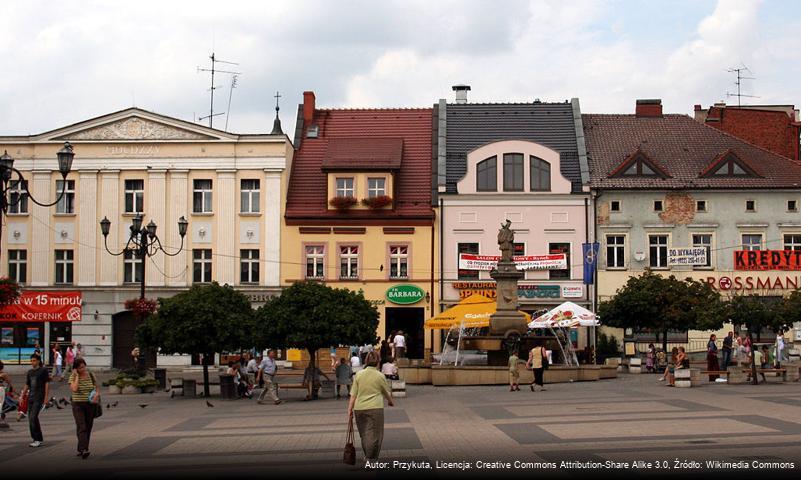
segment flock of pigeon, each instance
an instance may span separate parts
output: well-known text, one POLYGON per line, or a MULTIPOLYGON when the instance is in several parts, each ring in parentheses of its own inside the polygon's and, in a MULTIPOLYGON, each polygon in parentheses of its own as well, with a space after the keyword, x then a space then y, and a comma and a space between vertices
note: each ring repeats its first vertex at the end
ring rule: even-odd
MULTIPOLYGON (((51 398, 46 405, 45 408, 50 408, 54 407, 60 410, 67 406, 72 404, 65 396, 58 400, 54 397, 51 398)), ((109 410, 118 406, 120 401, 114 401, 116 402, 106 404, 106 409, 109 410)), ((149 404, 145 403, 141 403, 137 405, 144 410, 149 404)), ((212 403, 207 400, 205 405, 210 408, 215 407, 212 403)), ((174 391, 171 391, 170 399, 174 397, 174 391)))

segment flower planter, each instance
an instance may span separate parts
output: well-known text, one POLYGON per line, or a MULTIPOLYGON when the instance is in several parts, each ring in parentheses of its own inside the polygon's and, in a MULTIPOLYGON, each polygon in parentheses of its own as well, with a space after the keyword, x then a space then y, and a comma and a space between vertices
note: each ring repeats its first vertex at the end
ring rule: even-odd
POLYGON ((142 390, 138 387, 133 386, 131 385, 127 385, 129 386, 125 386, 122 390, 122 394, 138 394, 142 393, 142 390))
POLYGON ((340 211, 345 211, 349 209, 357 204, 357 200, 353 197, 347 196, 349 197, 334 197, 329 200, 329 205, 334 208, 340 211))
POLYGON ((111 394, 120 394, 122 393, 122 389, 119 386, 115 385, 109 385, 108 388, 108 393, 111 394))

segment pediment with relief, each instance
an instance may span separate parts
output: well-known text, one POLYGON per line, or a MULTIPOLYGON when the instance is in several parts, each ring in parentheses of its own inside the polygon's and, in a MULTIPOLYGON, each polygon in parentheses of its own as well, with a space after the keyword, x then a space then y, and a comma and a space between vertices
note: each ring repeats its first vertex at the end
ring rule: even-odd
POLYGON ((114 141, 143 140, 216 140, 217 138, 188 130, 134 116, 102 125, 75 132, 68 133, 55 140, 114 141))

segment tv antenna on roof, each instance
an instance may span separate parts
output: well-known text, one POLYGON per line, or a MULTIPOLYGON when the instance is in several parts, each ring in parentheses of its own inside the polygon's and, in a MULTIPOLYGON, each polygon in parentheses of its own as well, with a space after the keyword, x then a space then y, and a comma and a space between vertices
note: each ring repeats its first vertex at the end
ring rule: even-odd
POLYGON ((741 91, 741 84, 742 80, 748 80, 755 79, 755 77, 751 77, 743 76, 743 72, 752 73, 748 67, 741 63, 741 67, 727 69, 728 72, 732 73, 736 73, 737 79, 734 84, 737 86, 737 94, 733 93, 727 92, 727 97, 737 97, 738 101, 738 107, 741 106, 741 100, 743 97, 752 98, 761 98, 758 96, 742 94, 741 91))
POLYGON ((215 57, 215 53, 212 53, 210 57, 211 61, 211 69, 205 69, 198 66, 197 68, 197 72, 211 72, 210 105, 210 112, 208 116, 198 118, 202 121, 208 118, 209 122, 209 127, 213 129, 213 120, 215 116, 223 115, 226 112, 214 113, 214 90, 221 87, 215 87, 214 80, 215 73, 224 73, 234 75, 241 75, 241 72, 237 72, 221 70, 216 69, 216 64, 218 63, 234 65, 240 65, 237 63, 218 60, 215 57))

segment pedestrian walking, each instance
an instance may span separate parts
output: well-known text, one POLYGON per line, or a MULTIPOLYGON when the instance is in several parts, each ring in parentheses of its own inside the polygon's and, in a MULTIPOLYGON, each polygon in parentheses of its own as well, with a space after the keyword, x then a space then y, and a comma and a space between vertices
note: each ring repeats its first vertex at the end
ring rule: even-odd
POLYGON ((54 380, 63 381, 63 357, 60 350, 58 343, 55 343, 53 349, 53 355, 55 368, 55 372, 53 376, 54 380))
POLYGON ((388 384, 383 374, 376 369, 381 358, 375 351, 367 355, 365 368, 355 375, 351 389, 351 396, 348 406, 348 422, 355 420, 361 440, 362 447, 367 463, 374 462, 378 459, 383 441, 384 431, 384 398, 390 407, 394 405, 388 384))
POLYGON ((90 456, 89 446, 94 420, 98 415, 98 411, 101 399, 97 381, 93 373, 88 370, 85 359, 79 358, 74 361, 73 371, 69 379, 69 385, 71 393, 71 403, 73 415, 76 424, 77 442, 77 454, 85 460, 90 456))
POLYGON ((385 363, 389 361, 390 358, 394 358, 391 354, 391 350, 389 342, 385 339, 380 342, 379 352, 380 356, 381 367, 385 363))
MULTIPOLYGON (((718 350, 716 342, 716 334, 711 334, 707 346, 707 371, 720 371, 720 368, 717 354, 718 350)), ((709 381, 714 382, 720 376, 717 374, 709 374, 709 381)))
POLYGON ((17 407, 17 403, 15 400, 14 388, 10 376, 4 370, 4 363, 0 360, 0 426, 5 426, 1 428, 7 428, 5 422, 6 414, 11 411, 15 410, 17 407))
POLYGON ((781 362, 783 361, 785 349, 785 345, 783 336, 785 331, 782 328, 777 334, 774 346, 774 365, 776 369, 781 368, 781 362))
POLYGON ((336 356, 337 354, 337 349, 335 346, 331 346, 329 352, 330 360, 331 362, 330 367, 332 371, 335 371, 337 364, 336 356))
POLYGON ((260 379, 264 381, 264 388, 257 399, 257 403, 262 404, 264 403, 264 397, 268 394, 276 406, 282 402, 277 395, 277 385, 275 381, 275 376, 277 372, 277 366, 275 362, 276 351, 271 349, 261 363, 258 374, 260 379))
POLYGON ((359 353, 353 352, 350 361, 352 369, 359 368, 362 366, 361 360, 358 354, 359 353))
POLYGON ((508 360, 509 374, 510 391, 520 391, 519 384, 519 358, 516 351, 513 351, 508 360))
POLYGON ((548 362, 547 353, 545 349, 542 345, 541 341, 538 341, 529 353, 529 357, 525 367, 533 369, 533 380, 530 386, 530 391, 535 392, 535 384, 539 386, 541 391, 545 391, 544 384, 544 363, 548 362))
POLYGON ((732 351, 732 362, 737 368, 743 363, 745 355, 744 348, 741 336, 736 336, 732 351))
POLYGON ((75 356, 74 343, 72 343, 67 347, 65 356, 67 372, 70 373, 72 372, 72 368, 75 360, 75 356))
POLYGON ((648 349, 646 355, 646 371, 649 373, 655 373, 655 362, 656 352, 655 347, 653 343, 648 345, 648 349))
POLYGON ((336 398, 340 399, 340 386, 346 386, 345 393, 346 397, 349 397, 353 373, 350 363, 343 357, 340 360, 339 364, 336 368, 335 372, 337 385, 336 390, 336 398))
POLYGON ((733 349, 734 345, 734 332, 730 330, 725 338, 724 338, 722 346, 722 362, 721 367, 723 371, 727 370, 732 360, 733 349))
POLYGON ((394 338, 395 350, 395 355, 392 357, 400 359, 406 357, 406 338, 402 330, 399 330, 394 338))
POLYGON ((32 368, 26 373, 26 384, 23 390, 23 395, 28 395, 27 417, 28 415, 30 434, 33 441, 29 445, 30 447, 37 448, 43 443, 43 435, 39 419, 39 415, 45 407, 45 403, 49 396, 49 383, 50 379, 48 371, 43 365, 40 355, 35 353, 30 356, 30 361, 32 368))
POLYGON ((393 358, 398 358, 397 353, 395 349, 395 345, 394 340, 397 334, 397 330, 392 330, 388 339, 390 351, 390 356, 393 358))

